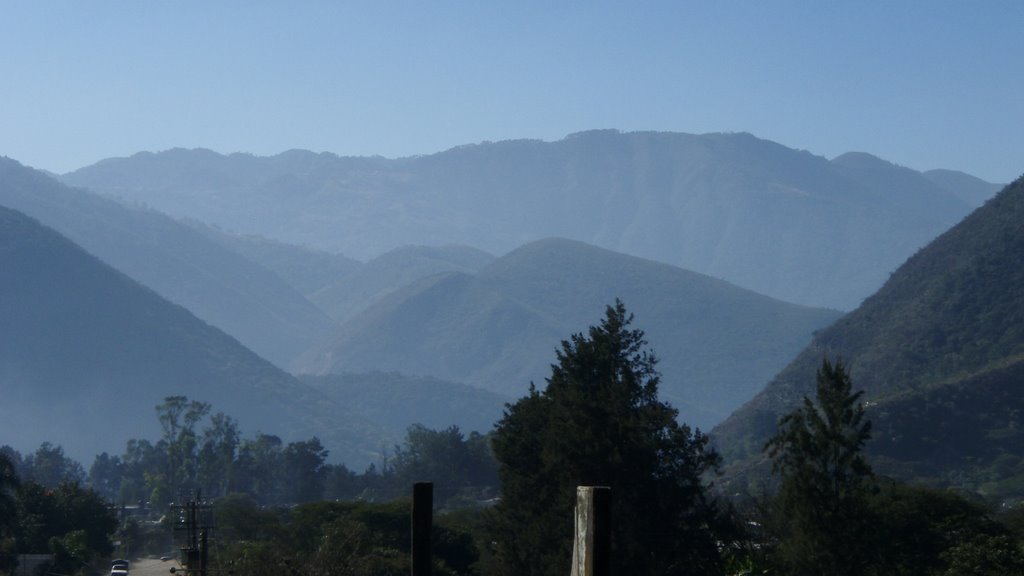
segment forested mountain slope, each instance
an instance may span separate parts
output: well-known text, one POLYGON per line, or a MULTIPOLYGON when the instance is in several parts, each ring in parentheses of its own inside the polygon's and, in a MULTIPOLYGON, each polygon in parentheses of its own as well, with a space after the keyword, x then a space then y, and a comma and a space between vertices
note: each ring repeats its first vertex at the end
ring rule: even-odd
POLYGON ((784 303, 712 278, 663 264, 561 239, 548 239, 528 244, 492 262, 477 274, 451 273, 430 277, 395 293, 345 324, 333 340, 303 356, 293 368, 297 372, 319 373, 394 370, 471 384, 512 397, 524 394, 530 381, 542 386, 560 340, 583 330, 606 306, 619 297, 636 316, 636 326, 646 331, 652 346, 662 359, 663 397, 681 408, 685 420, 705 428, 720 420, 756 392, 756 386, 787 363, 808 341, 813 331, 837 319, 839 312, 784 303))
POLYGON ((157 212, 121 204, 85 191, 70 188, 42 173, 25 167, 10 159, 0 158, 0 204, 23 212, 60 232, 98 257, 173 302, 183 305, 199 317, 227 332, 261 355, 283 366, 297 354, 325 336, 333 326, 333 322, 300 294, 273 273, 193 229, 157 212))
POLYGON ((400 159, 340 157, 293 150, 267 159, 243 154, 223 156, 207 150, 174 150, 106 160, 63 176, 67 182, 152 205, 170 214, 196 218, 240 233, 256 234, 367 259, 402 245, 470 245, 498 255, 543 237, 564 237, 708 274, 783 300, 850 310, 875 290, 909 255, 965 216, 972 207, 958 197, 957 180, 944 178, 941 185, 919 173, 863 155, 830 160, 745 134, 622 133, 604 130, 574 134, 558 142, 510 141, 463 146, 432 155, 400 159))
POLYGON ((100 451, 120 454, 127 438, 159 438, 159 430, 154 407, 172 394, 212 403, 214 408, 235 417, 248 435, 262 430, 294 441, 318 435, 335 459, 366 463, 381 435, 363 419, 254 354, 232 338, 103 263, 51 229, 17 211, 0 207, 0 391, 0 435, 6 443, 28 452, 46 440, 63 446, 70 455, 87 463, 100 451))
POLYGON ((1000 460, 1002 468, 990 481, 1019 478, 1024 495, 1024 415, 1024 382, 1020 366, 1024 355, 1024 180, 1018 180, 908 260, 875 295, 858 308, 815 336, 814 341, 754 398, 714 430, 715 441, 730 459, 756 458, 765 440, 774 432, 776 419, 796 406, 804 395, 812 395, 815 371, 824 356, 844 358, 857 388, 865 389, 869 416, 876 421, 875 441, 869 447, 886 469, 905 476, 936 478, 948 482, 969 476, 977 489, 981 473, 1000 460))

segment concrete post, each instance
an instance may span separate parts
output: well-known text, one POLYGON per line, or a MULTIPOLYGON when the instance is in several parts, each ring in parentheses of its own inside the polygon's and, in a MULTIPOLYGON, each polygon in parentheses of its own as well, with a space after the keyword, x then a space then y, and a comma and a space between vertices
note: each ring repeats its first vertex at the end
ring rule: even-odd
POLYGON ((611 514, 611 491, 610 487, 580 486, 577 489, 575 513, 575 532, 571 576, 610 576, 611 514))

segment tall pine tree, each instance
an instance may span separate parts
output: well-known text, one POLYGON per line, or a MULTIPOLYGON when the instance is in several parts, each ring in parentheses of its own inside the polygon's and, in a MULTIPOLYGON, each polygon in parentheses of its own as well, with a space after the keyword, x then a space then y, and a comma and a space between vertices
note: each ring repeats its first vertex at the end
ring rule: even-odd
POLYGON ((805 397, 802 406, 780 419, 778 432, 764 447, 773 460, 773 473, 781 474, 781 485, 776 500, 776 512, 782 532, 778 546, 778 559, 796 576, 828 574, 838 576, 864 574, 873 557, 867 497, 871 490, 873 474, 861 451, 870 436, 871 424, 865 419, 864 406, 860 401, 863 391, 853 392, 851 380, 842 361, 832 364, 826 358, 817 373, 816 403, 805 397))
POLYGON ((620 301, 608 308, 601 324, 562 343, 543 392, 532 386, 528 395, 509 407, 495 429, 493 444, 502 486, 502 500, 495 508, 491 523, 499 567, 505 574, 565 576, 570 566, 573 530, 572 513, 577 485, 602 485, 612 487, 613 569, 616 574, 715 574, 721 567, 715 534, 718 518, 715 502, 708 495, 704 474, 716 468, 720 457, 707 446, 708 437, 677 422, 678 411, 657 398, 659 378, 654 355, 646 349, 643 331, 629 329, 632 318, 620 301))

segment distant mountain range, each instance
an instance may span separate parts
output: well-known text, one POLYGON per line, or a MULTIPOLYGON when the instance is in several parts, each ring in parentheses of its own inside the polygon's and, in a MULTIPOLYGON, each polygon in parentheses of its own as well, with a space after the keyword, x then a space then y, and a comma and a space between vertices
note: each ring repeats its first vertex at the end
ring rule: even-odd
POLYGON ((849 310, 878 288, 909 255, 965 216, 995 186, 966 175, 942 170, 922 174, 864 154, 849 154, 830 160, 745 134, 620 133, 616 131, 591 131, 572 135, 558 142, 512 141, 463 146, 436 154, 402 159, 352 158, 296 150, 265 158, 241 154, 223 156, 207 150, 174 150, 106 160, 62 176, 66 182, 154 207, 171 215, 194 218, 239 233, 257 235, 365 259, 404 245, 466 245, 498 255, 544 237, 563 237, 705 273, 786 301, 849 310))
POLYGON ((226 246, 163 214, 136 206, 129 206, 63 185, 45 174, 29 169, 10 159, 0 157, 0 205, 18 210, 57 230, 102 260, 152 289, 168 300, 186 307, 195 315, 229 333, 257 353, 281 366, 286 366, 295 356, 324 338, 334 327, 333 321, 295 289, 272 272, 248 259, 233 248, 226 246))
POLYGON ((201 234, 272 272, 301 294, 308 297, 323 288, 339 281, 362 267, 362 263, 340 254, 336 254, 303 246, 294 245, 257 236, 235 234, 206 225, 193 219, 185 219, 185 223, 201 234))
POLYGON ((874 431, 869 448, 879 471, 904 478, 974 489, 991 496, 1024 498, 1024 199, 1024 179, 1018 180, 912 257, 864 304, 815 336, 814 341, 759 394, 712 431, 716 443, 732 463, 733 474, 740 475, 763 458, 759 450, 774 431, 778 417, 796 407, 804 396, 813 395, 815 371, 824 357, 841 357, 848 365, 855 388, 865 390, 874 431))
MULTIPOLYGON (((4 442, 62 442, 72 455, 97 447, 116 452, 127 436, 153 436, 153 407, 165 395, 185 393, 241 419, 244 428, 299 438, 318 434, 337 459, 357 466, 376 459, 412 422, 479 430, 499 415, 502 404, 548 376, 558 342, 600 320, 604 307, 621 297, 661 359, 662 393, 687 422, 707 430, 749 399, 776 373, 768 389, 714 431, 735 472, 754 461, 776 418, 804 393, 824 350, 839 351, 852 361, 855 383, 868 389, 877 429, 888 435, 872 448, 888 469, 939 482, 960 472, 975 439, 993 438, 982 461, 1015 470, 1019 395, 1013 387, 1022 352, 1004 346, 1018 330, 1017 300, 998 294, 1001 284, 1020 285, 1002 243, 1015 246, 1012 226, 987 214, 1017 210, 1005 191, 963 222, 981 244, 958 240, 967 256, 939 257, 922 272, 898 281, 943 239, 916 255, 859 309, 828 329, 841 313, 810 304, 852 310, 905 260, 992 195, 998 186, 952 170, 916 172, 859 152, 826 159, 743 134, 683 134, 594 131, 553 142, 515 141, 465 146, 429 156, 391 160, 293 151, 269 158, 184 149, 108 160, 60 178, 93 191, 74 188, 0 157, 0 205, 16 209, 1 213, 0 383, 13 400, 0 408, 4 442), (935 419, 971 423, 967 432, 932 426, 935 419), (112 410, 132 419, 96 422, 112 410)), ((1024 479, 1004 470, 993 492, 1024 479)))
MULTIPOLYGON (((351 445, 343 452, 356 459, 400 439, 396 430, 414 422, 447 422, 481 427, 480 417, 498 417, 502 403, 525 392, 528 382, 543 383, 559 341, 599 320, 605 306, 618 297, 625 299, 664 358, 665 397, 682 407, 689 422, 707 429, 747 398, 820 328, 838 316, 837 312, 786 304, 696 273, 567 240, 550 239, 531 243, 498 259, 478 249, 460 246, 399 248, 364 263, 320 251, 254 237, 240 237, 195 221, 180 222, 148 209, 128 206, 59 184, 47 176, 8 160, 0 163, 0 202, 23 207, 73 235, 113 265, 205 315, 206 321, 234 335, 243 344, 298 373, 343 374, 309 381, 336 383, 322 388, 325 395, 364 414, 403 414, 410 419, 402 425, 366 420, 340 442, 351 445), (412 398, 430 391, 434 403, 422 400, 405 412, 371 408, 399 381, 412 398), (363 395, 337 382, 361 382, 363 395), (346 394, 330 395, 340 385, 346 394)), ((176 393, 162 373, 152 375, 160 385, 138 380, 140 395, 176 393)), ((36 380, 41 390, 61 385, 43 374, 36 380)), ((106 328, 99 317, 95 328, 117 338, 118 325, 106 328)), ((93 363, 106 363, 104 354, 88 355, 93 363)), ((52 334, 62 330, 53 317, 52 334)), ((65 353, 78 353, 70 342, 65 353)))
POLYGON ((530 381, 542 385, 551 368, 559 342, 599 321, 605 307, 619 297, 636 316, 636 326, 644 330, 662 361, 662 396, 681 409, 684 420, 707 429, 757 392, 767 376, 781 368, 809 339, 813 331, 831 323, 840 313, 781 302, 712 278, 667 265, 561 239, 547 239, 526 245, 482 267, 476 274, 452 272, 431 276, 391 294, 342 326, 334 338, 304 355, 291 367, 296 372, 324 373, 393 370, 466 383, 514 398, 524 394, 530 381))
POLYGON ((30 452, 45 440, 63 446, 68 454, 89 465, 93 456, 102 451, 120 454, 128 438, 158 439, 159 428, 154 407, 167 396, 183 394, 235 417, 246 434, 264 431, 293 441, 318 435, 336 459, 351 462, 370 462, 382 435, 369 421, 257 356, 233 339, 93 257, 67 239, 18 211, 0 207, 0 437, 2 442, 30 452))
POLYGON ((394 249, 363 263, 344 256, 302 246, 296 246, 256 236, 237 235, 190 220, 188 223, 200 233, 271 271, 302 294, 313 304, 337 322, 343 322, 375 303, 390 293, 428 276, 449 271, 474 272, 495 259, 493 255, 474 248, 463 246, 430 246, 410 245, 394 249))

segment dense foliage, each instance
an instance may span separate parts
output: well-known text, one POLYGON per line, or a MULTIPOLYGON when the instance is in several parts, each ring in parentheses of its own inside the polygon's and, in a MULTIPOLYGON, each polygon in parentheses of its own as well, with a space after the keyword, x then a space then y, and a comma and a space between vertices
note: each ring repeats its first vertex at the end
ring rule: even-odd
POLYGON ((797 576, 831 575, 870 576, 981 574, 987 575, 1020 574, 1024 563, 1024 540, 1007 525, 996 521, 984 506, 952 492, 904 484, 874 476, 864 450, 871 436, 871 422, 866 419, 860 391, 855 392, 843 362, 832 363, 825 359, 817 374, 816 396, 779 420, 779 431, 764 448, 773 459, 773 471, 780 476, 778 491, 764 501, 752 524, 761 527, 758 545, 749 548, 748 557, 775 573, 797 576))
MULTIPOLYGON (((218 570, 256 576, 285 573, 387 575, 409 573, 409 490, 415 481, 435 482, 434 573, 441 575, 565 575, 572 552, 572 508, 577 485, 610 485, 613 496, 612 561, 617 574, 949 576, 962 574, 988 576, 1024 574, 1024 508, 1005 507, 997 512, 958 493, 902 483, 873 475, 867 450, 872 429, 861 391, 855 391, 845 362, 821 362, 814 395, 778 421, 777 434, 765 445, 779 479, 759 500, 723 507, 710 492, 709 479, 720 463, 704 435, 678 422, 678 411, 659 399, 656 360, 621 302, 616 302, 597 326, 562 343, 544 390, 535 389, 509 407, 490 435, 464 434, 456 426, 440 429, 411 425, 402 444, 360 474, 333 463, 317 438, 286 443, 270 433, 244 437, 233 419, 185 396, 170 396, 155 409, 162 433, 157 440, 130 439, 122 456, 98 455, 88 471, 49 442, 25 456, 7 446, 0 447, 0 575, 10 571, 19 552, 52 553, 51 571, 63 574, 90 574, 113 552, 112 537, 139 553, 168 554, 168 525, 137 521, 110 505, 139 503, 152 520, 164 515, 168 502, 198 491, 213 501, 218 532, 210 564, 218 570)), ((1008 387, 991 384, 1020 373, 1013 363, 967 381, 999 394, 1010 412, 1016 404, 1008 387)), ((908 420, 925 429, 928 417, 950 413, 960 397, 936 395, 943 410, 908 412, 908 420)), ((1002 436, 991 440, 996 450, 1010 451, 1014 435, 1012 415, 1002 436)), ((932 431, 942 440, 945 429, 933 422, 932 431)), ((958 409, 971 412, 975 405, 963 401, 958 409)))
POLYGON ((13 537, 17 524, 17 490, 20 483, 15 466, 8 454, 0 450, 0 574, 13 568, 13 554, 15 550, 15 543, 13 537))
MULTIPOLYGON (((233 495, 218 501, 215 509, 221 545, 214 566, 250 576, 267 576, 289 573, 324 575, 394 576, 409 574, 409 519, 410 503, 406 498, 383 504, 372 504, 364 502, 318 502, 290 508, 264 509, 243 495, 233 495)), ((444 515, 436 519, 433 533, 434 575, 443 576, 474 574, 479 555, 471 534, 444 515)))
POLYGON ((130 439, 122 455, 99 454, 86 474, 78 463, 66 457, 60 448, 44 443, 34 454, 24 457, 9 447, 3 448, 25 478, 31 478, 51 487, 64 480, 85 481, 111 503, 146 506, 160 511, 168 504, 198 493, 205 499, 213 499, 235 493, 246 494, 261 506, 290 505, 329 499, 358 499, 381 502, 406 495, 413 481, 430 480, 436 484, 435 497, 440 505, 465 506, 497 495, 497 472, 487 436, 474 432, 467 436, 455 425, 439 431, 415 424, 407 430, 406 439, 377 465, 371 464, 362 474, 328 461, 329 453, 317 437, 285 443, 280 437, 262 432, 245 438, 234 419, 221 412, 211 413, 211 405, 174 395, 155 408, 163 432, 160 440, 130 439))
POLYGON ((500 464, 502 498, 494 511, 492 526, 500 574, 564 575, 572 552, 572 513, 577 485, 611 486, 613 497, 613 569, 619 574, 714 574, 722 568, 717 545, 717 506, 708 494, 704 475, 715 468, 719 457, 707 447, 707 437, 677 422, 677 410, 658 400, 658 373, 641 331, 630 329, 631 316, 618 301, 599 325, 562 343, 545 390, 531 389, 530 394, 509 407, 494 432, 494 450, 500 464))
MULTIPOLYGON (((17 566, 17 554, 51 554, 53 559, 47 564, 51 574, 91 574, 114 549, 110 539, 118 526, 117 517, 103 498, 94 491, 82 486, 78 481, 53 477, 58 483, 54 486, 48 486, 35 481, 39 474, 53 471, 52 464, 66 464, 72 461, 59 458, 44 463, 37 457, 27 457, 29 469, 38 472, 25 477, 19 477, 18 468, 25 468, 26 464, 16 453, 6 448, 0 451, 0 574, 6 574, 17 566)), ((45 444, 36 454, 62 455, 59 450, 45 444)), ((68 468, 69 479, 77 472, 74 468, 68 468)))
POLYGON ((155 409, 164 433, 158 441, 130 439, 123 456, 97 455, 88 475, 58 447, 46 443, 27 457, 5 445, 0 453, 0 575, 13 566, 15 553, 53 553, 53 568, 64 574, 77 573, 85 564, 98 565, 114 550, 110 540, 115 533, 125 549, 158 555, 169 554, 167 525, 152 534, 151 523, 140 524, 136 516, 117 517, 116 508, 128 504, 142 518, 157 519, 166 513, 167 505, 201 493, 204 500, 215 500, 220 564, 242 574, 276 573, 285 566, 316 574, 388 575, 408 573, 408 502, 403 502, 415 480, 434 481, 437 508, 470 508, 466 512, 448 514, 450 528, 439 526, 434 535, 437 574, 473 574, 479 556, 475 534, 481 533, 480 501, 497 495, 497 475, 487 436, 473 432, 467 437, 455 426, 436 431, 417 425, 410 427, 405 441, 387 459, 359 474, 326 461, 328 454, 316 438, 284 444, 279 437, 262 433, 243 439, 233 419, 221 413, 210 415, 210 406, 181 396, 169 397, 155 409), (353 503, 333 504, 322 501, 342 499, 353 503), (81 488, 83 479, 94 488, 81 488))

